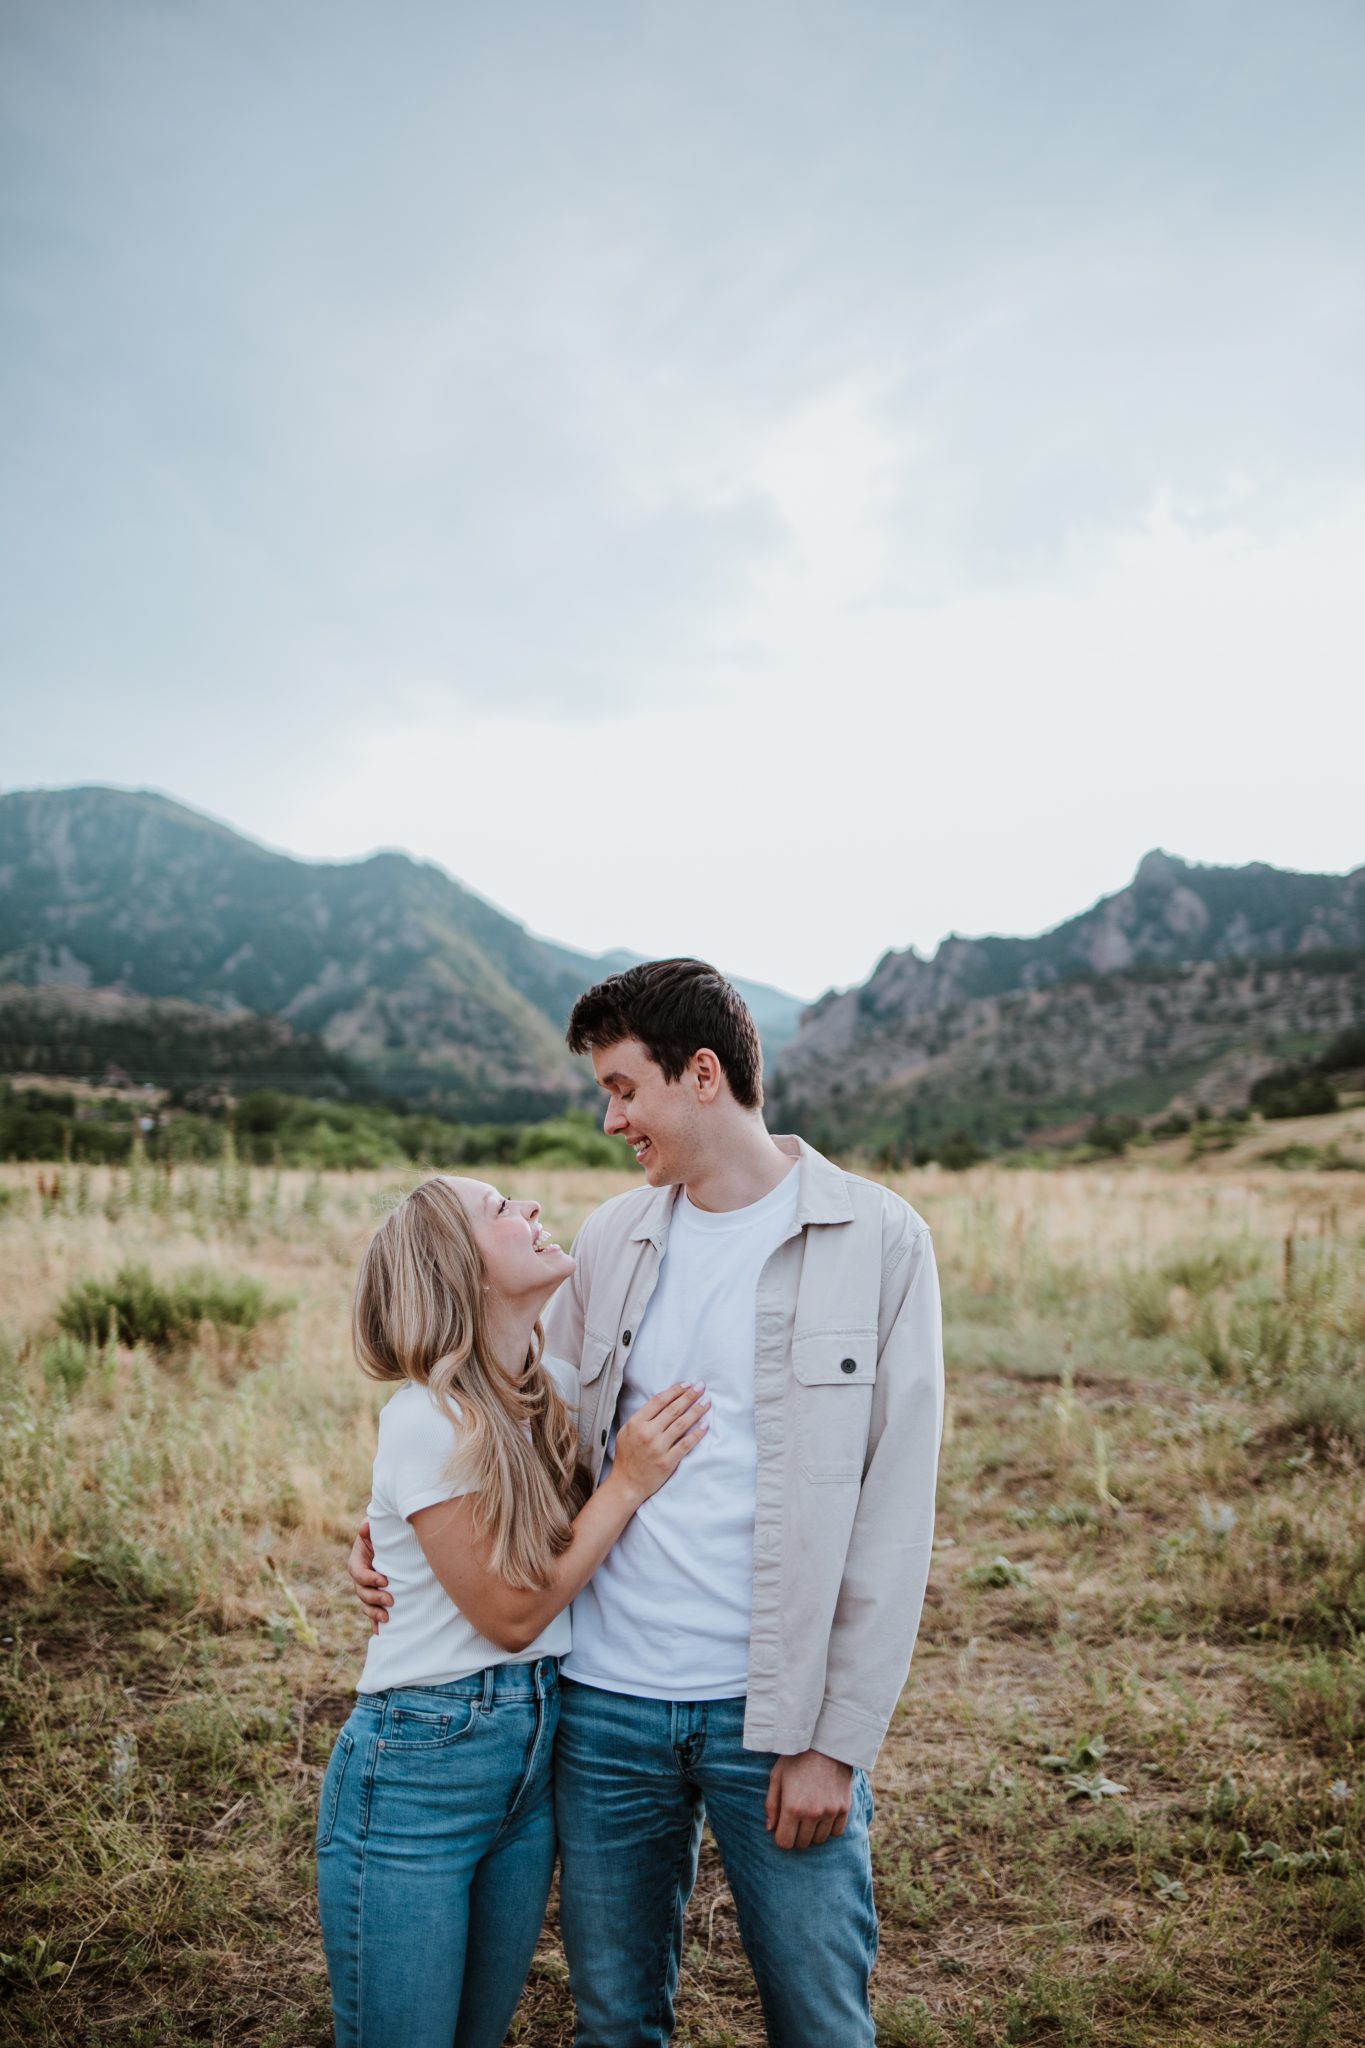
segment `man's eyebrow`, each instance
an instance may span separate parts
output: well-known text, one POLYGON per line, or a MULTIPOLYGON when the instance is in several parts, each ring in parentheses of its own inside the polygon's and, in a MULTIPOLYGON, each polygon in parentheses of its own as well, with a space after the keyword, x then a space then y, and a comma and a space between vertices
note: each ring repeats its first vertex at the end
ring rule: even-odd
POLYGON ((599 1079, 599 1087, 610 1088, 620 1083, 629 1083, 630 1076, 614 1071, 599 1079))

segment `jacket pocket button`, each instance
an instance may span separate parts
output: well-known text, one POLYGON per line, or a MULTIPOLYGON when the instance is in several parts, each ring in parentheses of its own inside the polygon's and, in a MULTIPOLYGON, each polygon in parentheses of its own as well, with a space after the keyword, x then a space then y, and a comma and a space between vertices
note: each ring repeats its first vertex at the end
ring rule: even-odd
POLYGON ((847 1375, 855 1373, 857 1369, 856 1362, 853 1358, 846 1358, 841 1361, 840 1370, 847 1375))
POLYGON ((631 1331, 628 1329, 623 1332, 623 1345, 627 1347, 631 1344, 631 1331))
POLYGON ((601 1445, 605 1447, 608 1440, 608 1431, 604 1428, 601 1433, 601 1445))

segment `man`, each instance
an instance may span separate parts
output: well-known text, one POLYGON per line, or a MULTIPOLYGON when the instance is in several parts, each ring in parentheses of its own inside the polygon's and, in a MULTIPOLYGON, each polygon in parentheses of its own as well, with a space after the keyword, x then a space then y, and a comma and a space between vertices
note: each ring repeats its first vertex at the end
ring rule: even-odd
MULTIPOLYGON (((589 1054, 608 1103, 603 1127, 632 1143, 647 1185, 609 1201, 585 1223, 573 1247, 578 1269, 549 1308, 546 1347, 580 1367, 579 1436, 598 1481, 610 1468, 615 1432, 653 1393, 677 1380, 704 1380, 712 1403, 709 1439, 640 1511, 573 1607, 573 1649, 564 1661, 556 1761, 562 1927, 578 2015, 577 2048, 653 2048, 671 2036, 686 1902, 695 1879, 703 1817, 711 1820, 774 2048, 873 2048, 868 1981, 877 1946, 868 1832, 873 1807, 867 1779, 906 1676, 927 1582, 943 1404, 941 1317, 929 1230, 899 1196, 837 1168, 796 1138, 772 1138, 763 1124, 761 1054, 753 1020, 734 988, 706 963, 676 959, 633 967, 585 993, 569 1021, 570 1048, 589 1054)), ((364 1596, 374 1576, 355 1552, 351 1570, 364 1596)))

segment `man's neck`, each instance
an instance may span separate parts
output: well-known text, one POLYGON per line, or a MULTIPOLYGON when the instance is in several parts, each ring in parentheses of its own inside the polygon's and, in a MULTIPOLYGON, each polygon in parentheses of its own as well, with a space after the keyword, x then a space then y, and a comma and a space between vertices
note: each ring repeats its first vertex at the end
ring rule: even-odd
POLYGON ((774 1190, 794 1167, 793 1159, 778 1147, 760 1120, 754 1119, 727 1133, 724 1144, 715 1148, 698 1171, 688 1176, 683 1189, 695 1207, 712 1212, 726 1212, 750 1206, 774 1190))

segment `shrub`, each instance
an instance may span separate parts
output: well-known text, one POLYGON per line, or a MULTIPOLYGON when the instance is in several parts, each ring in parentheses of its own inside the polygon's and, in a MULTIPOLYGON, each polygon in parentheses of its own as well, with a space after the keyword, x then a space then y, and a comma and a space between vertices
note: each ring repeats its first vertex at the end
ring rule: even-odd
POLYGON ((962 1171, 981 1161, 985 1156, 973 1137, 960 1127, 952 1131, 937 1147, 937 1160, 946 1168, 953 1171, 962 1171))
POLYGON ((1326 1075, 1311 1068, 1299 1066, 1289 1066, 1272 1071, 1254 1083, 1250 1091, 1250 1105, 1268 1119, 1280 1119, 1329 1113, 1339 1106, 1337 1091, 1326 1075))
POLYGON ((1085 1142, 1099 1153, 1119 1157, 1142 1127, 1137 1119, 1127 1115, 1100 1115, 1093 1119, 1086 1133, 1085 1142))
POLYGON ((1322 1054, 1317 1064, 1322 1072, 1331 1073, 1365 1068, 1365 1025, 1350 1027, 1338 1033, 1322 1054))
POLYGON ((1221 1324, 1211 1304, 1205 1300, 1190 1330, 1190 1341, 1196 1356, 1216 1379, 1224 1380, 1232 1377, 1236 1362, 1221 1324))
POLYGON ((1298 1142, 1266 1151, 1258 1155, 1257 1163, 1269 1164, 1287 1170, 1297 1170, 1315 1168, 1321 1164, 1322 1154, 1316 1146, 1298 1142))
POLYGON ((607 1136, 590 1117, 567 1115, 525 1128, 517 1148, 516 1163, 547 1166, 588 1167, 602 1166, 618 1168, 632 1164, 630 1152, 621 1139, 607 1136))
POLYGON ((1122 1288, 1130 1333, 1139 1339, 1154 1340, 1166 1334, 1171 1326, 1170 1284, 1162 1275, 1148 1272, 1136 1272, 1125 1277, 1122 1288))
POLYGON ((1190 1135, 1190 1158, 1197 1158, 1211 1152, 1228 1150, 1235 1144, 1241 1134, 1237 1127, 1224 1118, 1214 1119, 1201 1118, 1196 1121, 1190 1135))
POLYGON ((127 1262, 109 1281, 89 1278, 74 1283, 58 1306, 55 1319, 60 1330, 83 1343, 102 1343, 113 1325, 120 1343, 167 1351, 190 1342, 203 1322, 242 1337, 286 1311, 287 1301, 270 1297, 261 1283, 246 1276, 228 1277, 207 1268, 188 1269, 163 1282, 154 1278, 147 1266, 127 1262))
POLYGON ((1288 1408, 1288 1420, 1292 1429, 1320 1444, 1345 1443, 1358 1453, 1365 1450, 1365 1378, 1344 1379, 1323 1377, 1306 1380, 1296 1389, 1288 1408))
POLYGON ((1226 1243, 1196 1247, 1167 1259, 1160 1268, 1162 1278, 1171 1286, 1181 1286, 1192 1295, 1202 1299, 1222 1287, 1230 1286, 1254 1271, 1259 1261, 1259 1250, 1256 1246, 1226 1243))
POLYGON ((41 1368, 46 1382, 53 1391, 61 1390, 68 1395, 78 1392, 87 1378, 92 1356, 91 1345, 71 1335, 61 1334, 43 1346, 40 1355, 41 1368))
POLYGON ((987 1562, 967 1569, 963 1574, 963 1583, 974 1587, 997 1588, 1028 1585, 1032 1582, 1030 1568, 1025 1564, 1016 1564, 1002 1554, 987 1562))

